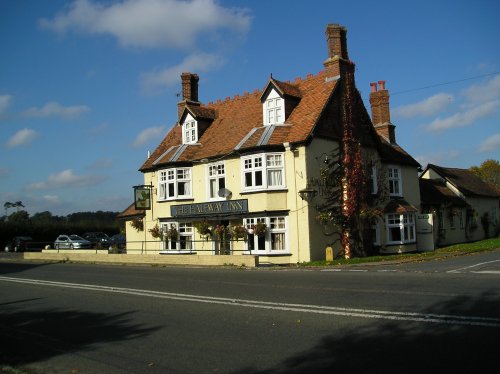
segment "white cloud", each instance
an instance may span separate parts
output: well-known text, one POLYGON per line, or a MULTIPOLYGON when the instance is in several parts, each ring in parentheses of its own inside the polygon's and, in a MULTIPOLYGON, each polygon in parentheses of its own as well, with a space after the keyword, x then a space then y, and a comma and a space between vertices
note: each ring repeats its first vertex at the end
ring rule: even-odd
POLYGON ((431 116, 436 114, 442 111, 450 104, 454 101, 453 95, 444 93, 439 93, 417 103, 406 105, 401 106, 397 107, 392 110, 392 114, 396 117, 405 118, 410 118, 422 116, 431 116))
POLYGON ((500 75, 496 75, 494 78, 484 84, 471 86, 466 89, 462 91, 462 95, 471 103, 483 102, 490 101, 494 101, 500 99, 500 75))
POLYGON ((23 115, 27 117, 37 118, 50 117, 57 117, 65 119, 74 119, 87 112, 91 109, 87 106, 83 105, 65 107, 60 104, 56 102, 49 102, 41 108, 32 107, 24 112, 23 111, 23 115))
POLYGON ((4 113, 9 105, 10 105, 10 101, 12 100, 12 96, 10 95, 0 95, 0 115, 4 113))
POLYGON ((203 72, 222 65, 224 61, 220 57, 210 54, 199 53, 188 56, 179 64, 165 69, 155 69, 152 71, 141 74, 140 78, 142 90, 145 94, 153 94, 160 93, 163 88, 180 83, 180 77, 181 73, 190 71, 203 72))
POLYGON ((500 100, 488 102, 472 107, 472 109, 467 110, 442 119, 438 118, 429 124, 424 126, 428 131, 435 132, 439 132, 450 129, 464 127, 471 125, 478 119, 491 115, 496 112, 499 107, 500 109, 500 100))
POLYGON ((480 152, 500 151, 500 133, 498 133, 491 136, 480 144, 478 151, 480 152))
POLYGON ((51 189, 73 187, 82 187, 95 185, 106 179, 102 176, 94 175, 75 175, 71 169, 68 169, 61 172, 54 174, 50 175, 46 181, 34 183, 28 186, 28 190, 38 190, 51 189))
POLYGON ((31 144, 34 139, 38 136, 38 134, 35 130, 25 128, 25 129, 20 130, 13 135, 7 142, 6 144, 8 148, 14 148, 20 146, 25 146, 31 144))
POLYGON ((136 148, 140 147, 152 140, 155 140, 158 144, 162 139, 165 134, 165 127, 163 126, 157 126, 159 127, 155 127, 147 128, 140 132, 139 134, 134 141, 132 145, 136 148))
POLYGON ((154 48, 169 47, 184 48, 193 46, 198 35, 205 35, 210 32, 222 29, 244 33, 249 29, 251 18, 248 9, 223 7, 214 0, 191 0, 187 1, 173 0, 125 0, 113 3, 101 3, 90 0, 76 0, 52 19, 43 19, 39 22, 41 26, 59 33, 63 33, 72 30, 85 34, 96 35, 111 35, 117 39, 120 45, 127 47, 137 47, 154 48))
POLYGON ((114 163, 113 164, 113 160, 109 159, 99 159, 97 160, 91 164, 89 166, 90 169, 108 169, 112 167, 114 163))

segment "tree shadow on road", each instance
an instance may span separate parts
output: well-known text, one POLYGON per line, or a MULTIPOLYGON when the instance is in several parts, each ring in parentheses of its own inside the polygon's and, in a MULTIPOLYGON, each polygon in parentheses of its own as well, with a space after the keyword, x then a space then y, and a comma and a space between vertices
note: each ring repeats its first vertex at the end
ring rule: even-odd
POLYGON ((500 309, 500 299, 497 293, 486 293, 476 298, 456 297, 442 304, 438 304, 423 312, 444 315, 495 317, 497 321, 487 319, 493 326, 475 326, 467 324, 467 320, 457 323, 439 323, 378 320, 357 330, 346 329, 337 334, 323 337, 318 344, 309 350, 293 355, 274 367, 263 370, 252 368, 246 368, 236 372, 240 374, 248 374, 357 373, 456 373, 500 372, 500 324, 498 313, 500 309))
POLYGON ((24 365, 42 360, 65 353, 81 351, 95 344, 135 339, 158 330, 158 327, 148 327, 132 324, 129 317, 132 313, 107 314, 84 312, 74 310, 54 309, 44 309, 36 311, 22 311, 22 304, 34 300, 19 300, 20 308, 12 307, 13 302, 0 305, 0 338, 2 346, 0 350, 0 363, 13 366, 24 365))

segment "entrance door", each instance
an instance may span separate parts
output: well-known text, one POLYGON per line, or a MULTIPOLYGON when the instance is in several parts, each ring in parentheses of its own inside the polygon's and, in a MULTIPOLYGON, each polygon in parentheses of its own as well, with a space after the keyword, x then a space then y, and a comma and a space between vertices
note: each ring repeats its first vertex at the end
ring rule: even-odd
POLYGON ((215 255, 226 255, 231 254, 232 250, 231 245, 231 241, 227 232, 227 229, 229 225, 229 220, 222 220, 220 221, 211 221, 212 227, 214 228, 212 233, 213 247, 213 251, 215 255), (223 225, 226 229, 226 235, 221 239, 219 234, 217 233, 215 229, 218 225, 223 225))

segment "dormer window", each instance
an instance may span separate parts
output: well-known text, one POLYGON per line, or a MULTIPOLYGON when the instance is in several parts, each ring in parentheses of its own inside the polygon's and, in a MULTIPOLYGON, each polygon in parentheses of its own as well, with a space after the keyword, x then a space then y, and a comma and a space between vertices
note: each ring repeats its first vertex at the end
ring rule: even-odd
POLYGON ((285 119, 284 116, 285 112, 284 103, 284 99, 280 97, 278 93, 273 89, 272 89, 264 102, 264 119, 265 117, 264 125, 270 125, 283 124, 285 119))
POLYGON ((198 142, 198 128, 197 121, 189 114, 188 114, 185 119, 182 125, 182 130, 183 144, 193 144, 198 142))

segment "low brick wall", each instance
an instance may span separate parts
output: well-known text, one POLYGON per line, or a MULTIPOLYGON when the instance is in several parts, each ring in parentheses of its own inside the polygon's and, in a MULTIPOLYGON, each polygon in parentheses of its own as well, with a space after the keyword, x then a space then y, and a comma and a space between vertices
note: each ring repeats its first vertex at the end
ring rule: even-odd
POLYGON ((88 251, 69 250, 65 251, 61 250, 44 250, 41 252, 27 252, 23 253, 24 259, 29 260, 60 261, 99 263, 149 264, 170 265, 188 265, 211 266, 221 266, 228 265, 252 267, 258 266, 258 256, 246 255, 146 255, 124 254, 110 254, 105 250, 96 250, 88 251))

